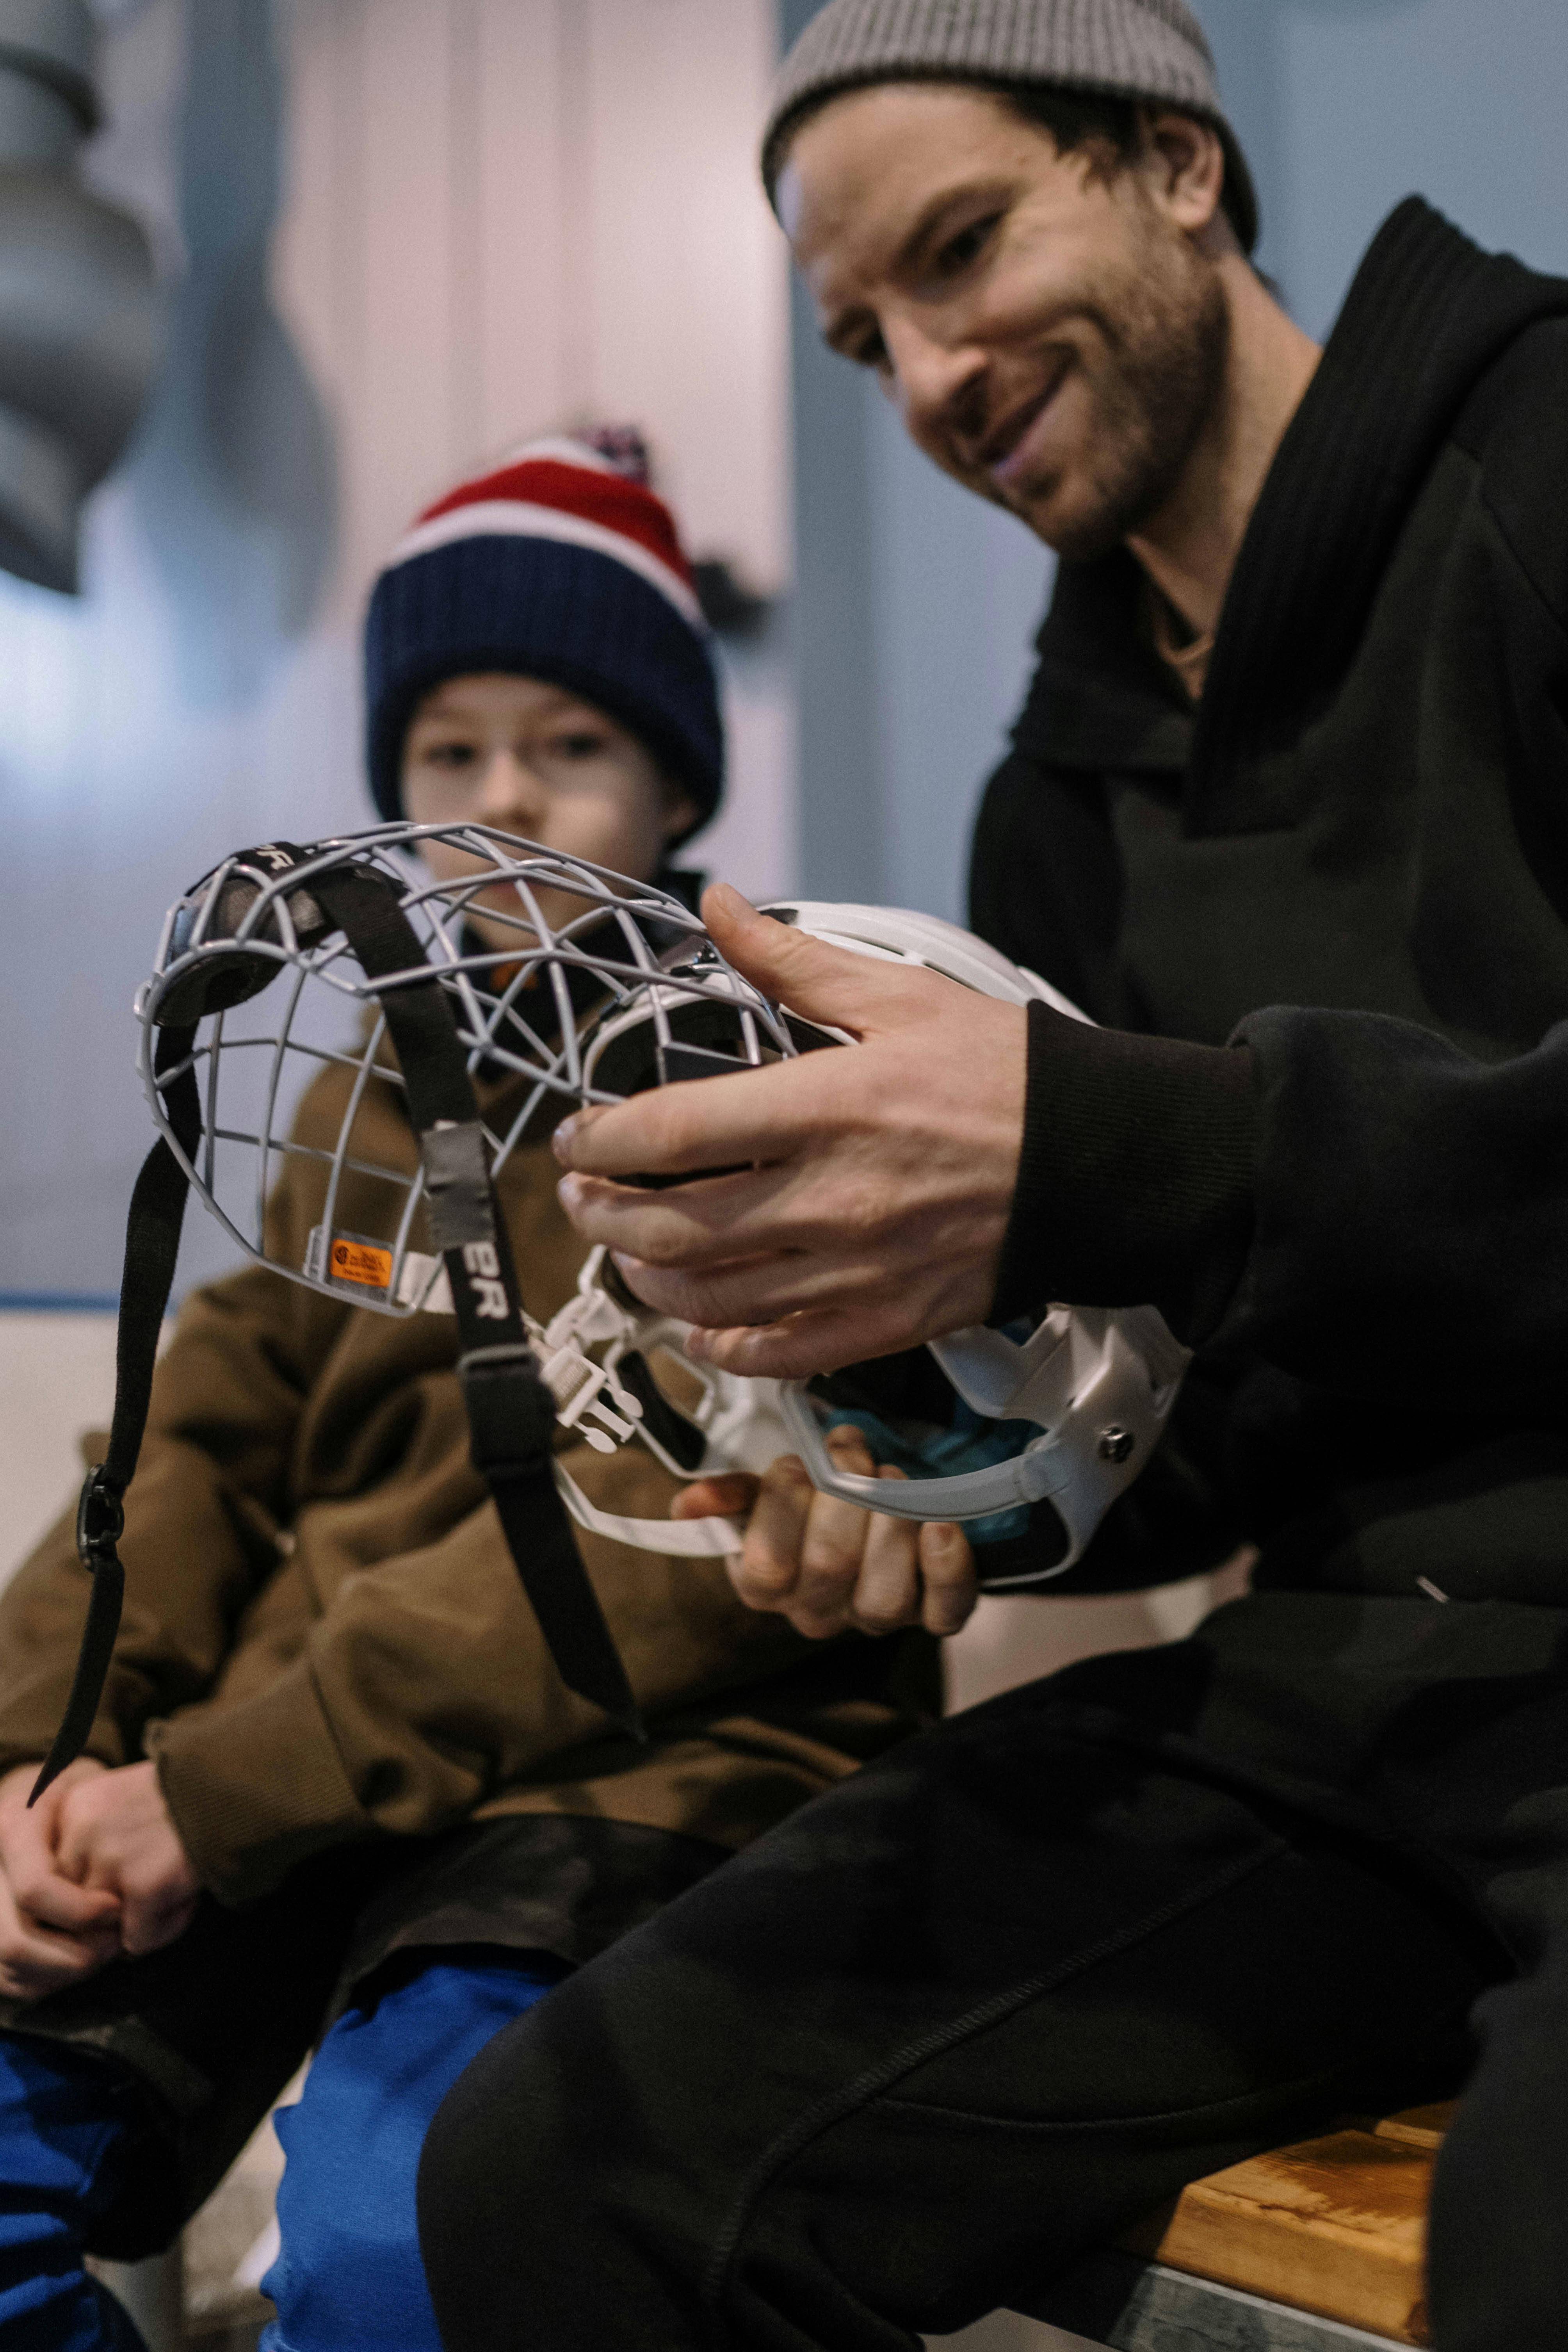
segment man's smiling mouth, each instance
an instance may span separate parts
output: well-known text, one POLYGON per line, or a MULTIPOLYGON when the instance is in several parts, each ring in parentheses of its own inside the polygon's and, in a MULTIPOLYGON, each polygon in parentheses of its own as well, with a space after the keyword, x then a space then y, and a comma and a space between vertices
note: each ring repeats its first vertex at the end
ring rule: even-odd
POLYGON ((1022 468, 1019 457, 1035 424, 1050 405, 1071 367, 1070 357, 1063 354, 1045 388, 1011 412, 979 447, 978 464, 997 488, 1004 491, 1013 487, 1017 474, 1022 468))

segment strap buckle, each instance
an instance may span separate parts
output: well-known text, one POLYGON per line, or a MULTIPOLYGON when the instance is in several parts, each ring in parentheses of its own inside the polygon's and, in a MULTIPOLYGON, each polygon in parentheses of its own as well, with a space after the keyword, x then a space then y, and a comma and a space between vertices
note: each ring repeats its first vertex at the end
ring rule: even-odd
POLYGON ((108 1481, 104 1463, 92 1465, 87 1473, 79 1496, 76 1528, 76 1543, 79 1556, 89 1570, 95 1570, 100 1558, 112 1558, 124 1528, 124 1509, 121 1493, 108 1481))
POLYGON ((470 1423, 470 1459, 487 1478, 524 1476, 534 1474, 551 1456, 556 1404, 542 1378, 538 1359, 531 1346, 524 1341, 497 1343, 467 1351, 458 1357, 457 1368, 470 1423))

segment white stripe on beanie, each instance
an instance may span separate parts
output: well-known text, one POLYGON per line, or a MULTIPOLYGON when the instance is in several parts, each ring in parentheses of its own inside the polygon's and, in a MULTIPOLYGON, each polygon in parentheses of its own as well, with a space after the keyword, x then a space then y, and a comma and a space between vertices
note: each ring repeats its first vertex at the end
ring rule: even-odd
MULTIPOLYGON (((623 534, 561 509, 511 499, 459 505, 413 527, 394 548, 384 568, 387 572, 430 551, 473 537, 516 537, 548 541, 582 547, 610 558, 637 572, 673 604, 685 621, 705 637, 709 634, 696 596, 684 581, 641 543, 623 534)), ((545 457, 614 473, 616 469, 576 443, 534 444, 496 467, 545 457)))

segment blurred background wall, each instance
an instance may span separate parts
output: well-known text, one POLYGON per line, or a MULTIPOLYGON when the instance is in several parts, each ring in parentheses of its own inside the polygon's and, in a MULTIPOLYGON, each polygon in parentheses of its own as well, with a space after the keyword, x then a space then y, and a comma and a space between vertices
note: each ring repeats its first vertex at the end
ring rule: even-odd
MULTIPOLYGON (((91 505, 78 600, 0 577, 0 814, 8 890, 0 937, 0 1294, 105 1294, 116 1287, 126 1198, 151 1129, 132 1071, 130 1003, 170 899, 228 849, 276 835, 303 840, 371 821, 360 780, 359 626, 368 578, 416 510, 461 471, 539 428, 584 417, 642 422, 695 554, 724 558, 749 589, 776 599, 789 573, 785 256, 756 183, 752 147, 778 37, 771 0, 112 0, 100 60, 108 125, 89 151, 90 178, 150 224, 161 260, 169 324, 163 374, 127 460, 91 505)), ((782 626, 725 652, 734 789, 703 855, 758 892, 789 888, 795 868, 791 694, 782 626)), ((218 1229, 189 1221, 181 1284, 226 1259, 218 1229)))
MULTIPOLYGON (((105 1295, 114 1288, 125 1199, 148 1129, 132 1072, 129 1003, 168 899, 226 848, 275 833, 308 836, 362 822, 356 632, 366 578, 408 518, 455 471, 538 425, 583 413, 642 418, 697 553, 725 556, 750 587, 778 601, 762 635, 726 653, 736 791, 704 856, 751 888, 900 899, 957 915, 972 804, 1022 692, 1051 565, 1018 525, 961 494, 909 450, 875 388, 820 350, 754 181, 753 143, 775 46, 815 13, 815 0, 100 0, 107 125, 89 151, 93 180, 147 222, 159 252, 170 330, 163 379, 127 461, 92 502, 79 600, 0 578, 0 810, 7 892, 0 939, 0 1294, 105 1295)), ((1264 196, 1264 260, 1305 325, 1321 333, 1378 219, 1414 186, 1483 238, 1547 268, 1568 268, 1568 187, 1558 163, 1568 81, 1568 7, 1542 0, 1197 0, 1264 196)), ((193 1218, 183 1279, 218 1261, 216 1232, 193 1218)))

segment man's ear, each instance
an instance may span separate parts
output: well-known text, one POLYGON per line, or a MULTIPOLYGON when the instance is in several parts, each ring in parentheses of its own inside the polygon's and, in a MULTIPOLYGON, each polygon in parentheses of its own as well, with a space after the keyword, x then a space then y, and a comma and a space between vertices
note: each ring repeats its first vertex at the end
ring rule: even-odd
POLYGON ((1146 109, 1142 110, 1143 133, 1143 169, 1155 199, 1173 225, 1198 242, 1222 231, 1234 246, 1235 238, 1223 210, 1226 163, 1224 147, 1214 127, 1188 114, 1146 109))

